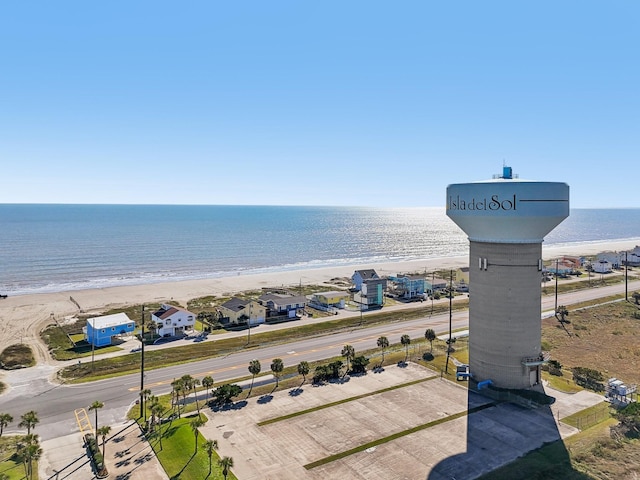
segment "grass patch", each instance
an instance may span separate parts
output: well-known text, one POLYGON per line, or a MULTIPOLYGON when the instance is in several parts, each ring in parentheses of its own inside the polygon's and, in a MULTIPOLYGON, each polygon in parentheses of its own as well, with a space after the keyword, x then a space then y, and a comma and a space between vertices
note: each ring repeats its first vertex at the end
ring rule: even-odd
POLYGON ((307 470, 336 461, 351 455, 394 440, 440 424, 466 416, 496 405, 495 401, 487 404, 486 404, 445 417, 423 424, 411 428, 364 444, 342 452, 329 456, 303 466, 307 470))
POLYGON ((554 389, 566 393, 576 393, 585 389, 577 384, 573 380, 570 372, 566 372, 566 375, 561 376, 553 375, 546 371, 542 371, 542 378, 549 383, 549 386, 554 389))
MULTIPOLYGON (((22 438, 22 436, 9 435, 0 438, 0 475, 5 474, 9 480, 25 480, 25 469, 23 463, 15 460, 13 456, 17 449, 17 444, 22 438)), ((33 471, 37 473, 37 462, 33 462, 33 471)))
MULTIPOLYGON (((206 440, 202 434, 198 431, 198 450, 195 452, 195 436, 190 425, 191 420, 196 417, 179 418, 162 426, 162 449, 160 445, 160 440, 156 435, 152 435, 153 447, 162 466, 170 479, 195 479, 224 480, 222 472, 217 463, 219 456, 214 452, 211 461, 212 469, 209 475, 209 458, 204 449, 202 448, 206 440)), ((230 471, 227 480, 237 480, 236 476, 230 471)), ((202 415, 201 419, 206 420, 206 416, 202 415)))
POLYGON ((439 377, 433 376, 401 384, 374 391, 337 401, 324 404, 320 406, 269 419, 258 423, 257 426, 262 426, 293 418, 304 415, 327 408, 330 408, 342 404, 347 403, 371 396, 391 391, 424 382, 437 378, 439 377))
POLYGON ((581 430, 585 429, 602 422, 612 417, 610 404, 606 402, 602 402, 593 406, 580 411, 561 419, 563 423, 573 426, 581 430))
POLYGON ((13 369, 30 367, 35 365, 35 358, 31 349, 27 344, 14 344, 5 348, 0 355, 0 366, 4 369, 10 370, 13 369))
MULTIPOLYGON (((247 346, 245 336, 217 340, 215 349, 207 342, 145 352, 145 369, 150 370, 229 354, 242 349, 263 347, 269 345, 288 343, 297 339, 332 333, 345 329, 364 328, 382 323, 403 322, 424 316, 424 306, 399 312, 379 312, 365 316, 364 324, 361 325, 359 317, 351 317, 319 323, 304 324, 287 329, 287 336, 278 331, 251 334, 251 344, 247 346)), ((133 373, 139 371, 139 354, 131 354, 105 359, 95 360, 95 371, 100 373, 92 374, 90 365, 75 365, 63 368, 59 373, 60 378, 68 382, 84 382, 133 373)), ((467 301, 461 301, 454 309, 467 308, 467 301)), ((411 350, 424 343, 424 339, 412 343, 411 350)), ((441 312, 448 311, 448 305, 441 305, 441 312)))
POLYGON ((518 460, 493 471, 480 477, 479 480, 530 480, 534 479, 547 480, 592 480, 592 478, 581 472, 574 469, 566 448, 561 439, 547 444, 531 452, 518 460))
POLYGON ((602 416, 603 420, 568 438, 564 442, 560 440, 547 444, 515 461, 483 476, 478 480, 527 480, 531 479, 566 480, 590 480, 602 478, 634 478, 640 471, 640 440, 615 442, 610 438, 609 429, 618 422, 609 416, 608 405, 599 404, 565 418, 563 422, 577 424, 579 417, 600 416, 599 411, 606 408, 607 414, 602 416))

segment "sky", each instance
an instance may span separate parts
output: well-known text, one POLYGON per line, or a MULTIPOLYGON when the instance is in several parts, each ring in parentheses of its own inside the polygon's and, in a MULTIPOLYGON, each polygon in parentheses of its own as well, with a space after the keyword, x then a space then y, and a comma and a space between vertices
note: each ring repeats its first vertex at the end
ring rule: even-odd
POLYGON ((571 208, 640 208, 637 181, 640 140, 640 3, 636 1, 437 2, 427 1, 203 1, 174 2, 156 1, 73 1, 2 2, 0 8, 0 203, 323 205, 390 207, 445 207, 447 184, 490 179, 507 163, 521 179, 567 182, 571 189, 571 208))

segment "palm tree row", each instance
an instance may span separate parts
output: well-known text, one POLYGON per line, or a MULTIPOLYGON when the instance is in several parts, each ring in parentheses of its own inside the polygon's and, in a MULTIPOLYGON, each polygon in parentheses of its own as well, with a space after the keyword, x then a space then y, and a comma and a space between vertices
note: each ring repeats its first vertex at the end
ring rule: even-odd
MULTIPOLYGON (((21 420, 18 425, 21 428, 26 428, 27 434, 18 441, 16 454, 18 459, 24 464, 25 472, 25 478, 31 480, 33 477, 33 462, 39 460, 43 452, 40 446, 38 436, 31 432, 40 421, 35 411, 29 411, 21 416, 21 420)), ((6 413, 0 413, 0 438, 5 429, 13 420, 13 415, 6 413)))

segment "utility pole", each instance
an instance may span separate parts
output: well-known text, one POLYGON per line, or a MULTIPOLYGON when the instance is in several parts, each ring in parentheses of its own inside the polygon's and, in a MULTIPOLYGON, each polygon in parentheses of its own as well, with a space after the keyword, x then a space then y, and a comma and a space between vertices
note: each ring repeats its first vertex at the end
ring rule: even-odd
POLYGON ((92 318, 92 345, 91 366, 91 371, 93 374, 94 370, 95 347, 96 327, 96 318, 92 318))
POLYGON ((555 307, 554 312, 557 316, 558 304, 558 269, 559 261, 560 260, 556 259, 555 278, 555 307))
POLYGON ((430 316, 434 315, 433 314, 434 308, 434 296, 435 292, 434 288, 435 278, 435 269, 432 274, 431 293, 431 311, 430 316))
POLYGON ((452 308, 453 288, 452 284, 453 276, 453 270, 450 270, 450 280, 448 296, 449 296, 449 337, 447 343, 447 355, 445 369, 445 373, 448 373, 448 369, 449 359, 452 341, 452 308))
POLYGON ((628 266, 627 255, 627 251, 625 251, 625 301, 629 302, 628 297, 628 266))
POLYGON ((142 418, 144 415, 144 402, 142 393, 144 390, 144 359, 145 343, 144 339, 145 329, 145 321, 144 316, 145 308, 142 304, 141 311, 141 366, 140 389, 140 413, 139 417, 142 418))

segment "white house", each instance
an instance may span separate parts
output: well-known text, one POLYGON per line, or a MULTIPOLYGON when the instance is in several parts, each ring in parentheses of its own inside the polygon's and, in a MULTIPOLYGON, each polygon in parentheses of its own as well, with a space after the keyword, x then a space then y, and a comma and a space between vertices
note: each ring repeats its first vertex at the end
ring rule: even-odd
POLYGON ((603 274, 612 272, 612 267, 611 263, 605 260, 598 260, 600 261, 595 261, 591 264, 593 272, 603 274))
POLYGON ((182 335, 187 331, 194 329, 196 315, 182 308, 166 304, 162 304, 161 308, 152 314, 151 318, 156 324, 158 336, 177 336, 182 335))
POLYGON ((305 309, 307 302, 307 298, 304 296, 283 295, 274 293, 267 293, 259 297, 258 302, 268 308, 268 315, 271 316, 278 315, 287 316, 292 319, 296 316, 298 309, 305 309))

